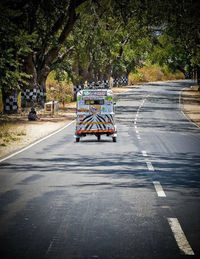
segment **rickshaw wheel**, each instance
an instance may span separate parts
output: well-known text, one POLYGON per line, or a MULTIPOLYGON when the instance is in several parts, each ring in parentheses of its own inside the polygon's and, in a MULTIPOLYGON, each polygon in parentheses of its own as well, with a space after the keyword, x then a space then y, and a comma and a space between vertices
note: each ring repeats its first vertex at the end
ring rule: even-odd
POLYGON ((98 143, 100 141, 101 137, 99 134, 97 137, 98 143))
POLYGON ((79 142, 80 140, 80 138, 76 138, 76 142, 79 142))
POLYGON ((113 137, 113 142, 116 142, 116 137, 113 137))

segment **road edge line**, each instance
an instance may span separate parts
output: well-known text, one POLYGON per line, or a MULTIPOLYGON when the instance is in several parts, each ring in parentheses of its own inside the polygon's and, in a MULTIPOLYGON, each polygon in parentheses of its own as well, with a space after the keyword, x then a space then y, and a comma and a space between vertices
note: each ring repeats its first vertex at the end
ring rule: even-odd
POLYGON ((69 126, 76 121, 74 120, 72 121, 66 125, 59 129, 42 138, 38 140, 37 140, 31 144, 30 144, 27 146, 26 146, 18 151, 15 152, 1 159, 0 158, 0 163, 4 162, 4 161, 9 159, 17 155, 34 146, 47 139, 60 132, 69 126))
POLYGON ((182 98, 182 94, 184 90, 185 92, 185 89, 189 88, 187 87, 183 88, 179 93, 179 108, 181 111, 181 112, 189 122, 196 126, 196 127, 200 129, 200 126, 193 121, 184 111, 183 105, 181 100, 182 98))

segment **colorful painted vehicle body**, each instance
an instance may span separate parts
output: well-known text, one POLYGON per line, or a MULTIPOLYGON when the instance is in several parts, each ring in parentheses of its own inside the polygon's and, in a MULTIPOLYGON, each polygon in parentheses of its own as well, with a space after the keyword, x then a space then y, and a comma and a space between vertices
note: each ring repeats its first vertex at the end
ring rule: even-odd
POLYGON ((76 132, 75 136, 78 143, 80 138, 88 134, 92 134, 96 136, 99 142, 102 134, 105 134, 112 137, 114 142, 116 142, 117 132, 115 123, 114 118, 114 108, 113 110, 114 103, 113 96, 113 92, 110 90, 104 89, 106 90, 82 90, 78 92, 77 97, 77 111, 76 128, 76 132))

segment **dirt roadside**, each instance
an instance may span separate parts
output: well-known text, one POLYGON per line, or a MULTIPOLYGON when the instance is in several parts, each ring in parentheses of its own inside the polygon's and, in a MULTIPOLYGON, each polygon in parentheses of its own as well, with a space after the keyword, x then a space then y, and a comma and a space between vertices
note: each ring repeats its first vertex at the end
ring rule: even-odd
MULTIPOLYGON (((31 122, 27 120, 27 114, 14 115, 10 115, 7 119, 11 121, 8 131, 12 133, 13 131, 17 137, 10 137, 7 142, 0 142, 0 158, 2 158, 40 139, 61 128, 69 123, 75 119, 76 115, 75 113, 76 109, 76 102, 67 105, 66 109, 60 111, 53 116, 42 113, 38 113, 40 120, 31 122)), ((197 86, 192 88, 187 88, 182 92, 181 101, 185 113, 189 118, 200 126, 200 94, 197 90, 197 86)), ((138 87, 140 86, 131 86, 120 88, 113 88, 113 93, 118 94, 124 92, 132 88, 138 87)), ((0 123, 4 123, 1 119, 0 123)))
MULTIPOLYGON (((28 115, 28 111, 22 114, 18 114, 10 115, 0 118, 0 126, 6 122, 10 122, 5 124, 7 125, 4 129, 0 128, 0 134, 3 135, 3 133, 6 137, 0 139, 0 158, 3 158, 17 151, 54 132, 66 125, 72 121, 76 118, 76 101, 67 105, 65 110, 61 110, 53 115, 48 115, 41 111, 37 111, 38 116, 40 119, 36 121, 28 121, 27 117, 28 115)), ((116 94, 124 92, 131 88, 137 87, 135 86, 127 86, 129 87, 117 88, 113 88, 113 92, 116 94)))
POLYGON ((194 123, 200 127, 200 93, 198 90, 198 86, 193 86, 195 87, 187 88, 186 88, 182 91, 181 102, 183 108, 183 112, 185 113, 189 120, 193 121, 194 123))
POLYGON ((5 136, 1 138, 0 147, 0 159, 16 151, 21 149, 30 144, 50 134, 66 125, 75 119, 76 115, 75 113, 76 109, 76 102, 68 104, 65 110, 60 110, 53 115, 44 114, 44 112, 37 111, 38 116, 40 120, 34 121, 28 121, 27 117, 29 113, 11 115, 4 117, 0 119, 0 125, 4 124, 4 121, 9 121, 9 123, 5 123, 6 126, 0 128, 0 134, 5 136))

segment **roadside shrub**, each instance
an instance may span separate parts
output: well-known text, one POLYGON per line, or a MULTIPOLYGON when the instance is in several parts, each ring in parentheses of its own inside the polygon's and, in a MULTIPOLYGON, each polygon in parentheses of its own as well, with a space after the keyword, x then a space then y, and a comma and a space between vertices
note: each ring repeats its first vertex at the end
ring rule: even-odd
POLYGON ((148 65, 150 66, 145 66, 141 68, 138 69, 138 72, 142 74, 144 79, 144 81, 150 82, 151 81, 162 81, 164 76, 164 73, 162 72, 160 67, 155 65, 148 65))
POLYGON ((140 82, 144 82, 144 78, 142 73, 138 72, 139 73, 130 73, 128 79, 128 83, 129 85, 133 85, 139 83, 140 82))
POLYGON ((55 73, 52 72, 47 79, 47 85, 46 83, 47 89, 47 101, 49 101, 53 100, 58 101, 63 104, 63 106, 67 103, 71 102, 73 99, 73 84, 69 82, 64 81, 60 81, 60 82, 55 79, 55 73))
POLYGON ((162 67, 161 67, 157 65, 150 65, 152 64, 145 66, 141 67, 143 68, 138 68, 137 71, 137 73, 130 73, 129 76, 129 85, 137 84, 141 82, 151 82, 156 81, 175 80, 184 79, 184 75, 183 73, 179 71, 175 72, 170 71, 166 66, 162 67))

